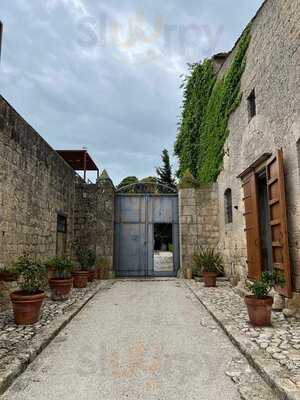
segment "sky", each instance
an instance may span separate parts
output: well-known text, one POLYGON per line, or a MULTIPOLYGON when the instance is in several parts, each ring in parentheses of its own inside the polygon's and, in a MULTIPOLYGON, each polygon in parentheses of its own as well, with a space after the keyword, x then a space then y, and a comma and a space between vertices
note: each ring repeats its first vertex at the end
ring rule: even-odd
POLYGON ((230 50, 244 28, 261 4, 262 0, 163 0, 12 0, 0 0, 0 18, 4 25, 4 31, 0 70, 0 93, 54 149, 81 149, 86 147, 101 171, 104 167, 117 185, 123 177, 135 175, 139 178, 154 175, 156 166, 160 165, 160 156, 164 147, 169 150, 175 169, 176 161, 173 156, 173 149, 182 102, 182 76, 187 73, 187 63, 198 62, 216 53, 230 50))

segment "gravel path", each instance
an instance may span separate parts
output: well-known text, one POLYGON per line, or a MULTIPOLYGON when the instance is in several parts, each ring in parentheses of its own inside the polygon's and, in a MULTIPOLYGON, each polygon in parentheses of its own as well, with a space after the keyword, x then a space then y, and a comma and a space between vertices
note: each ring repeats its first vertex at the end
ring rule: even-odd
POLYGON ((199 302, 181 281, 174 280, 164 281, 119 281, 108 291, 99 293, 74 319, 15 382, 2 398, 6 400, 75 400, 79 399, 126 400, 220 400, 256 399, 271 400, 276 398, 257 374, 252 369, 199 302))

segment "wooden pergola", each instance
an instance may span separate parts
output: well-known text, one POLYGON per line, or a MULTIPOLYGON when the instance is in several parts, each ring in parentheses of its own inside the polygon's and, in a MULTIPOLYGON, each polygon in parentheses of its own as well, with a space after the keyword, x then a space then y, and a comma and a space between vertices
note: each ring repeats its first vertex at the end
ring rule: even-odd
POLYGON ((86 175, 87 171, 97 171, 97 180, 99 177, 99 169, 87 151, 88 150, 82 149, 84 150, 56 150, 57 153, 76 171, 83 171, 84 173, 84 180, 86 183, 86 175))

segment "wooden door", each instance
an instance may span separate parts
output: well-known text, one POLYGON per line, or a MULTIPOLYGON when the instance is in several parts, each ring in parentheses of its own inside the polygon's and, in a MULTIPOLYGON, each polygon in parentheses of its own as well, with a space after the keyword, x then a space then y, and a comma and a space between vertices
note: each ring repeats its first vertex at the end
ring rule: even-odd
POLYGON ((274 270, 281 271, 285 280, 285 288, 277 287, 277 291, 287 297, 291 297, 292 295, 291 270, 288 239, 287 216, 286 207, 285 186, 284 175, 283 154, 282 150, 279 150, 276 155, 267 163, 267 177, 268 195, 270 215, 270 222, 272 242, 272 261, 274 270))
POLYGON ((247 254, 248 274, 248 278, 252 280, 256 280, 260 277, 262 269, 262 263, 261 250, 260 235, 259 222, 258 201, 256 176, 254 171, 251 171, 245 176, 243 180, 244 198, 245 214, 244 212, 246 229, 245 230, 247 242, 247 254))

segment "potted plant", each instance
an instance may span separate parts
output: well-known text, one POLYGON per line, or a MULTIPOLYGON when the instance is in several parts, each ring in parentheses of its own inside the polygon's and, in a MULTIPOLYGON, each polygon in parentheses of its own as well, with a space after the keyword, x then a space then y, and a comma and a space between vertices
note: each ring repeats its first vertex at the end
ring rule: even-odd
POLYGON ((284 287, 284 280, 283 276, 278 274, 278 273, 266 271, 262 273, 260 278, 253 282, 247 282, 246 285, 247 289, 253 294, 251 295, 245 295, 245 302, 247 307, 250 323, 255 326, 271 326, 271 314, 273 302, 273 298, 269 294, 270 290, 277 285, 284 287))
POLYGON ((100 258, 97 263, 96 270, 96 275, 97 279, 107 279, 108 277, 109 268, 110 264, 108 259, 105 257, 100 257, 100 258))
POLYGON ((46 267, 53 272, 53 276, 49 280, 49 284, 51 291, 51 298, 54 300, 65 300, 69 298, 73 284, 72 272, 74 268, 74 263, 70 258, 64 257, 58 258, 60 257, 56 257, 51 259, 46 263, 46 267))
POLYGON ((15 321, 17 324, 26 325, 33 324, 39 320, 41 307, 46 294, 42 289, 44 286, 46 278, 46 269, 44 265, 27 255, 24 255, 17 260, 14 265, 14 269, 20 279, 20 290, 12 292, 10 296, 12 302, 15 321))
POLYGON ((96 255, 94 251, 89 249, 88 251, 87 249, 87 262, 89 270, 89 272, 88 281, 91 282, 96 278, 96 272, 95 267, 96 255))
POLYGON ((203 275, 205 287, 216 287, 216 279, 219 273, 223 273, 223 261, 221 256, 219 252, 217 252, 215 248, 201 248, 199 253, 195 254, 193 258, 194 266, 194 270, 198 270, 203 275))
POLYGON ((77 269, 73 271, 72 276, 73 274, 73 284, 75 288, 84 288, 87 286, 89 275, 89 258, 88 254, 89 250, 86 248, 81 246, 77 246, 76 250, 76 254, 79 265, 77 269))

